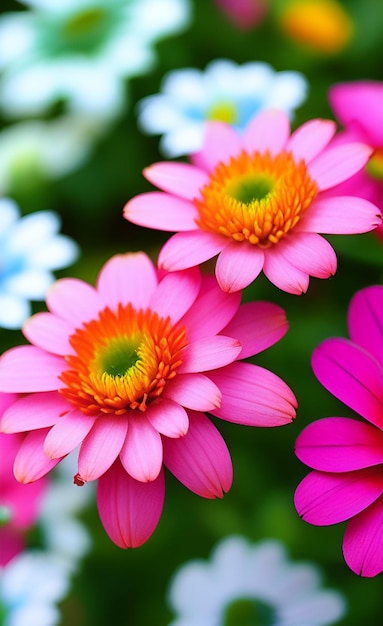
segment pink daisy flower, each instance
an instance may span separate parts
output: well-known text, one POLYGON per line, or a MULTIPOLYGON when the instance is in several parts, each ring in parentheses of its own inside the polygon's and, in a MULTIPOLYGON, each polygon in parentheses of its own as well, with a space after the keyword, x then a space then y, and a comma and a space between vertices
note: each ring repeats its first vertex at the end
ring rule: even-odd
POLYGON ((351 302, 348 315, 350 339, 334 338, 326 340, 314 352, 312 361, 314 372, 320 383, 337 398, 359 414, 365 421, 348 417, 329 417, 313 422, 302 431, 296 442, 296 453, 298 458, 314 470, 305 477, 296 490, 295 503, 299 515, 306 521, 314 525, 325 526, 348 520, 343 543, 344 557, 350 568, 359 575, 371 577, 383 572, 383 331, 383 286, 372 286, 357 292, 351 302))
MULTIPOLYGON (((0 433, 0 566, 4 566, 17 554, 24 548, 24 532, 36 522, 40 509, 41 501, 47 486, 46 480, 42 479, 30 485, 22 485, 15 478, 13 472, 13 464, 19 448, 25 436, 18 434, 8 435, 0 433)), ((7 408, 17 400, 17 396, 13 394, 0 393, 0 417, 7 408)))
MULTIPOLYGON (((383 82, 373 81, 355 81, 355 82, 335 84, 329 89, 329 98, 330 104, 335 114, 346 130, 340 134, 341 141, 361 141, 371 146, 374 151, 366 167, 340 186, 338 191, 362 197, 376 204, 383 211, 383 82)), ((377 236, 383 237, 383 226, 381 224, 376 231, 377 236)))
POLYGON ((218 122, 208 123, 203 150, 194 157, 194 164, 161 162, 144 169, 144 176, 162 190, 137 195, 124 206, 124 217, 133 223, 151 228, 176 232, 166 243, 159 254, 159 266, 168 271, 181 270, 201 263, 218 255, 215 275, 223 291, 232 292, 245 288, 263 271, 270 281, 286 292, 298 294, 307 291, 310 275, 325 279, 336 272, 336 256, 330 244, 318 234, 348 234, 366 232, 375 228, 382 221, 379 209, 365 199, 332 195, 331 189, 357 172, 366 164, 372 149, 358 141, 333 147, 331 141, 337 128, 333 121, 314 119, 303 125, 290 135, 289 119, 283 111, 268 110, 258 114, 241 135, 228 125, 218 122))
POLYGON ((284 311, 274 304, 263 302, 240 305, 240 294, 224 294, 211 276, 202 278, 198 268, 161 276, 144 252, 113 256, 100 271, 95 288, 80 280, 65 278, 56 282, 47 295, 48 312, 37 313, 26 324, 23 331, 30 344, 9 349, 0 359, 0 388, 25 394, 5 411, 0 423, 2 432, 29 431, 17 455, 14 470, 17 480, 26 483, 42 477, 64 457, 79 447, 76 485, 98 479, 97 503, 101 520, 111 539, 121 547, 135 547, 146 541, 156 527, 162 511, 164 496, 164 465, 190 490, 205 498, 222 497, 232 483, 232 464, 225 442, 205 412, 228 421, 255 426, 277 426, 291 422, 295 415, 296 400, 288 386, 276 375, 254 364, 237 362, 268 347, 280 339, 288 329, 284 311))

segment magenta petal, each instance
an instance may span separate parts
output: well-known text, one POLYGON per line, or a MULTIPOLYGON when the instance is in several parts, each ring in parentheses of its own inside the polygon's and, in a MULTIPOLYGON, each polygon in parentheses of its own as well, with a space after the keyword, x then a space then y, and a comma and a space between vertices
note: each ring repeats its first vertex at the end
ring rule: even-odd
POLYGON ((168 437, 177 438, 185 435, 189 426, 189 420, 188 415, 185 409, 177 403, 164 398, 157 403, 152 403, 145 416, 152 426, 160 433, 168 437))
POLYGON ((49 459, 44 452, 43 446, 48 430, 44 428, 39 430, 33 431, 27 434, 19 449, 14 462, 14 473, 17 480, 23 483, 28 483, 39 479, 45 475, 58 464, 62 457, 54 459, 49 459))
POLYGON ((175 323, 184 315, 193 304, 198 295, 201 283, 201 276, 199 268, 193 268, 186 270, 167 274, 160 282, 149 303, 151 310, 157 312, 160 317, 170 317, 172 322, 175 323))
POLYGON ((103 307, 102 301, 95 288, 79 279, 64 278, 55 282, 48 292, 46 299, 47 305, 50 311, 70 324, 75 327, 81 326, 85 322, 97 317, 99 312, 103 307))
POLYGON ((231 157, 235 156, 240 152, 242 148, 239 135, 230 125, 216 121, 211 121, 206 124, 206 128, 203 147, 200 153, 198 153, 198 164, 208 171, 213 170, 220 161, 225 162, 229 161, 231 157))
POLYGON ((158 230, 169 231, 189 231, 198 228, 195 221, 198 216, 198 211, 192 202, 177 197, 163 192, 148 192, 133 197, 125 206, 123 210, 123 216, 129 221, 135 224, 158 230))
POLYGON ((182 363, 178 369, 178 373, 186 373, 203 372, 222 367, 236 360, 242 349, 240 342, 238 340, 228 336, 218 335, 219 336, 208 337, 195 341, 183 349, 182 356, 182 363))
POLYGON ((0 390, 9 393, 13 392, 18 393, 25 393, 57 390, 62 384, 58 378, 65 367, 65 361, 60 357, 48 353, 34 346, 23 346, 12 348, 3 354, 0 359, 0 390))
POLYGON ((209 177, 204 171, 188 163, 174 162, 158 162, 144 169, 143 173, 146 179, 162 190, 185 199, 192 200, 199 195, 200 189, 209 182, 209 177))
POLYGON ((323 197, 319 195, 314 201, 295 228, 293 233, 308 232, 328 234, 355 234, 369 232, 381 224, 382 218, 379 209, 373 204, 367 200, 361 198, 349 196, 323 197))
POLYGON ((214 381, 222 393, 222 402, 220 408, 212 410, 212 414, 227 421, 245 425, 267 427, 278 426, 290 423, 295 417, 296 399, 289 387, 277 376, 264 368, 248 363, 242 363, 236 362, 221 369, 209 373, 209 377, 214 381))
POLYGON ((179 481, 196 494, 206 498, 222 497, 230 489, 232 482, 232 465, 230 455, 226 445, 222 437, 210 420, 204 414, 189 412, 190 424, 188 432, 182 439, 170 439, 164 438, 164 462, 167 467, 176 477, 179 481))
POLYGON ((363 347, 379 360, 383 364, 383 286, 371 286, 361 290, 354 295, 351 301, 348 312, 348 325, 351 340, 363 347))
POLYGON ((329 472, 346 472, 376 465, 383 463, 383 432, 372 426, 363 422, 348 418, 335 417, 321 419, 310 424, 301 432, 296 441, 295 450, 297 457, 304 463, 314 469, 329 472))
POLYGON ((340 474, 312 471, 301 481, 296 490, 294 499, 297 512, 305 521, 314 525, 323 526, 334 524, 344 521, 359 513, 383 494, 383 475, 380 468, 369 468, 340 474))
POLYGON ((136 480, 143 482, 154 481, 158 476, 162 466, 162 443, 161 436, 144 416, 132 417, 129 421, 128 432, 120 453, 120 459, 126 471, 136 480))
POLYGON ((59 420, 62 415, 69 412, 72 408, 68 401, 57 392, 47 392, 45 393, 33 394, 21 397, 17 400, 6 410, 0 420, 2 433, 11 433, 27 431, 52 426, 59 420))
POLYGON ((151 297, 156 288, 158 283, 156 270, 150 258, 142 252, 124 254, 116 255, 109 259, 100 272, 97 281, 97 289, 104 303, 112 309, 117 309, 119 304, 125 305, 131 302, 136 309, 142 308, 146 308, 151 297))
POLYGON ((292 294, 299 295, 306 292, 309 284, 309 275, 305 272, 291 264, 284 256, 279 244, 273 248, 270 248, 265 251, 265 259, 263 269, 265 275, 272 283, 282 290, 292 294))
POLYGON ((271 155, 275 155, 284 149, 289 138, 290 132, 290 124, 287 114, 281 110, 275 109, 266 109, 254 117, 244 131, 243 138, 243 142, 245 150, 250 153, 257 151, 262 153, 269 151, 271 155))
POLYGON ((73 354, 73 350, 68 340, 70 335, 74 333, 74 328, 66 321, 48 312, 42 312, 34 315, 23 325, 23 334, 32 344, 49 352, 59 355, 66 355, 73 354))
POLYGON ((221 400, 221 393, 219 389, 210 378, 202 374, 196 373, 190 374, 178 374, 165 389, 166 397, 178 403, 187 408, 198 411, 209 411, 215 409, 220 406, 221 400))
POLYGON ((226 246, 219 255, 217 261, 215 270, 218 283, 223 291, 231 293, 242 289, 248 286, 252 281, 256 279, 262 269, 264 261, 264 254, 261 249, 246 242, 237 242, 233 241, 226 246))
POLYGON ((288 328, 288 324, 285 313, 281 307, 272 303, 260 301, 242 304, 236 314, 226 327, 222 330, 223 334, 233 337, 239 340, 242 347, 239 358, 243 359, 255 355, 276 343, 286 332, 288 328))
POLYGON ((363 130, 368 139, 368 143, 375 147, 383 146, 383 85, 381 81, 374 81, 364 80, 335 84, 329 90, 329 101, 337 117, 341 122, 343 126, 348 127, 356 122, 363 130))
POLYGON ((383 571, 383 535, 382 531, 383 523, 383 498, 380 497, 366 509, 360 513, 348 523, 344 536, 343 547, 344 558, 347 564, 356 574, 366 577, 373 577, 379 574, 383 571))
POLYGON ((15 556, 23 551, 25 544, 25 538, 18 528, 17 529, 9 525, 0 528, 0 568, 5 567, 15 556))
POLYGON ((158 266, 169 271, 181 270, 187 268, 198 265, 212 258, 222 250, 227 244, 227 238, 220 235, 199 230, 193 230, 193 231, 177 233, 168 239, 160 251, 158 259, 158 266))
POLYGON ((299 270, 312 276, 323 279, 335 274, 337 266, 337 260, 336 255, 332 247, 324 238, 317 234, 313 233, 303 233, 295 232, 292 238, 287 238, 278 244, 280 253, 286 260, 289 265, 293 265, 299 270))
POLYGON ((383 371, 379 363, 362 348, 348 340, 340 338, 333 338, 325 341, 313 351, 312 364, 315 375, 323 386, 337 398, 376 426, 383 428, 383 371))
POLYGON ((292 134, 286 148, 287 150, 292 152, 295 160, 303 159, 307 163, 320 154, 330 141, 336 132, 336 123, 330 120, 314 119, 303 124, 296 130, 292 134))
POLYGON ((49 431, 44 443, 44 450, 46 455, 51 459, 62 457, 71 452, 86 436, 92 427, 98 417, 86 415, 78 410, 74 409, 62 417, 49 431))
POLYGON ((372 152, 372 148, 364 144, 355 142, 353 143, 344 143, 328 148, 322 152, 312 161, 308 165, 308 171, 310 175, 314 180, 321 191, 328 189, 346 180, 363 168, 366 164, 372 152))
POLYGON ((85 482, 94 480, 98 478, 108 470, 114 462, 119 454, 126 437, 128 426, 128 420, 126 416, 104 415, 97 418, 88 434, 85 437, 80 449, 78 460, 78 471, 80 479, 85 482))
POLYGON ((165 490, 164 475, 162 471, 155 481, 144 483, 136 481, 127 474, 118 459, 107 472, 99 478, 97 492, 97 505, 101 521, 108 535, 115 544, 122 548, 138 547, 147 541, 154 531, 160 519, 163 507, 165 490))

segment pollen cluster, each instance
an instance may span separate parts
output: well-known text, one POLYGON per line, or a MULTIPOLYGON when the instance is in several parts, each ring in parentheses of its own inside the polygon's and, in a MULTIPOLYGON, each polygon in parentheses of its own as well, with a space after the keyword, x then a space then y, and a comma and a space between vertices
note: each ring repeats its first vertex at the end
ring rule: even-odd
POLYGON ((130 410, 138 410, 144 412, 149 404, 161 395, 168 381, 175 377, 177 369, 182 361, 182 350, 187 344, 186 329, 179 324, 172 325, 169 317, 163 318, 149 309, 143 310, 136 310, 129 304, 119 306, 116 312, 112 312, 108 307, 101 311, 98 318, 85 324, 70 337, 70 343, 76 354, 66 356, 68 368, 60 377, 65 386, 59 391, 71 403, 86 414, 93 415, 99 413, 121 415, 130 410))
POLYGON ((240 242, 245 240, 262 248, 266 248, 276 243, 295 227, 316 196, 318 190, 316 185, 309 175, 304 160, 296 163, 291 153, 284 151, 273 157, 268 151, 264 153, 256 152, 250 155, 245 150, 236 157, 232 157, 228 163, 220 162, 210 176, 210 181, 200 191, 200 197, 193 200, 199 212, 197 223, 201 229, 221 234, 240 242))

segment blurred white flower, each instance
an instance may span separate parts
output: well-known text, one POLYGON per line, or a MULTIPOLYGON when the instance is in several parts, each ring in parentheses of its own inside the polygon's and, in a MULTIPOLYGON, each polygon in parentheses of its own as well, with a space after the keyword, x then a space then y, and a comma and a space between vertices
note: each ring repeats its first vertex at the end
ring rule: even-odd
POLYGON ((188 24, 190 13, 190 0, 114 0, 21 0, 30 10, 4 14, 0 19, 0 69, 2 76, 0 87, 0 104, 3 112, 11 117, 21 117, 39 114, 56 102, 65 101, 69 110, 85 113, 99 114, 113 117, 120 113, 125 103, 126 87, 122 80, 149 70, 155 61, 153 45, 158 39, 177 32, 188 24))
POLYGON ((29 550, 17 555, 6 565, 0 568, 0 620, 2 626, 54 626, 60 622, 60 613, 56 605, 64 599, 69 590, 70 576, 70 569, 66 561, 52 554, 41 551, 35 551, 29 550))
POLYGON ((321 589, 318 569, 314 565, 301 563, 295 564, 288 561, 284 547, 279 541, 269 540, 254 544, 241 537, 232 536, 225 539, 219 543, 213 552, 209 561, 192 561, 182 566, 175 574, 170 584, 169 603, 177 616, 169 626, 237 626, 252 624, 259 626, 325 626, 336 623, 345 613, 345 603, 341 594, 335 591, 321 589))
POLYGON ((172 157, 193 153, 201 149, 205 127, 205 123, 210 120, 217 120, 227 122, 239 130, 243 130, 254 115, 267 108, 277 108, 283 110, 291 117, 295 109, 305 100, 308 87, 307 82, 303 75, 295 71, 285 71, 277 72, 268 64, 261 62, 251 62, 240 65, 230 60, 218 59, 209 63, 204 71, 194 68, 188 68, 172 71, 165 75, 161 87, 161 93, 146 97, 138 103, 138 124, 142 131, 151 134, 163 134, 160 143, 160 149, 165 156, 172 157))
POLYGON ((17 204, 9 198, 0 198, 0 327, 11 329, 19 329, 31 313, 30 301, 44 300, 47 290, 55 280, 52 270, 61 269, 72 263, 77 259, 79 251, 76 243, 70 238, 64 235, 57 234, 60 227, 60 219, 57 214, 49 211, 40 211, 21 217, 17 204))

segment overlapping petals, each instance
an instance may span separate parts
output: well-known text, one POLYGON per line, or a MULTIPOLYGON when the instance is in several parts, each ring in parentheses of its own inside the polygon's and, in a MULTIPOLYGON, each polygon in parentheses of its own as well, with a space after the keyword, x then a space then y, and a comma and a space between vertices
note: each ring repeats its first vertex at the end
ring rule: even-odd
POLYGON ((141 545, 153 532, 160 518, 164 499, 164 465, 189 489, 206 498, 222 497, 232 483, 232 464, 227 446, 216 427, 204 413, 208 411, 222 419, 253 426, 277 426, 289 423, 295 417, 296 400, 288 386, 272 372, 252 364, 238 362, 267 348, 283 337, 287 329, 285 313, 279 306, 266 302, 257 302, 240 305, 240 293, 224 294, 212 276, 203 277, 197 268, 160 274, 144 252, 113 256, 104 266, 94 287, 78 279, 64 278, 54 283, 47 296, 48 312, 37 313, 25 324, 23 332, 31 344, 11 348, 0 358, 0 388, 21 394, 5 411, 0 424, 2 431, 8 433, 27 432, 15 459, 14 472, 20 482, 29 483, 45 475, 67 455, 78 449, 78 464, 74 482, 79 486, 88 481, 98 480, 98 505, 101 520, 113 541, 123 548, 141 545))
POLYGON ((298 458, 314 470, 304 478, 296 490, 295 499, 296 508, 304 520, 315 525, 327 525, 349 520, 344 538, 343 547, 345 560, 352 570, 363 576, 372 577, 383 571, 383 562, 381 546, 381 522, 383 514, 383 363, 382 340, 383 316, 382 310, 383 286, 372 286, 357 292, 351 302, 348 315, 348 323, 351 340, 337 338, 326 340, 314 351, 312 361, 314 373, 323 386, 367 421, 358 420, 348 417, 330 417, 313 422, 302 431, 296 442, 296 453, 298 458))

